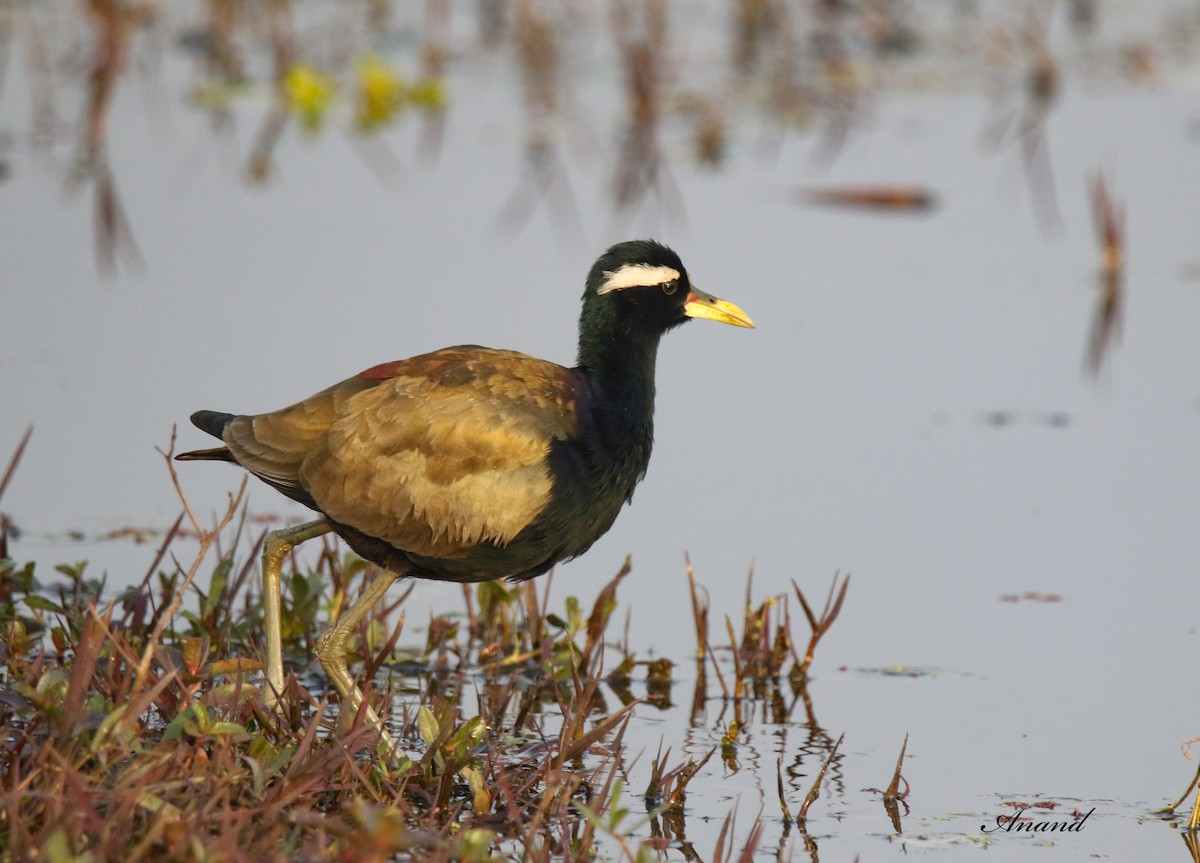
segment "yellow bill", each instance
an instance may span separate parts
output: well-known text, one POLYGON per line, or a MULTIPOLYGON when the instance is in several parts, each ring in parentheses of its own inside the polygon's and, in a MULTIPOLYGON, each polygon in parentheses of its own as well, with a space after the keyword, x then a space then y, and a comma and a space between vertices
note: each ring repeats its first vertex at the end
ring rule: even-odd
POLYGON ((692 287, 684 306, 684 312, 688 317, 710 319, 718 322, 746 328, 755 328, 754 323, 744 311, 734 304, 711 295, 692 287))

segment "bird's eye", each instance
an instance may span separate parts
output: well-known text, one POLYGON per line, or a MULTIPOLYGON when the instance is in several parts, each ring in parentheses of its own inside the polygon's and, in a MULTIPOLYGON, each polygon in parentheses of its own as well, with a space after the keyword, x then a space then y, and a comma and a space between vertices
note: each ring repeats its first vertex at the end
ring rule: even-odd
POLYGON ((660 286, 665 295, 671 295, 675 293, 678 287, 678 280, 673 279, 668 281, 662 282, 660 286))

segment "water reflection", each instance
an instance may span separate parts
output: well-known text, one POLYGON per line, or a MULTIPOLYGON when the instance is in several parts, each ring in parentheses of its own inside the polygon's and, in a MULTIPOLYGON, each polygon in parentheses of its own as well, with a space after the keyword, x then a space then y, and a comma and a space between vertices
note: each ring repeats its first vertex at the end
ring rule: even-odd
MULTIPOLYGON (((393 185, 405 164, 381 133, 410 109, 420 116, 418 156, 433 160, 445 144, 449 76, 465 73, 464 57, 510 45, 519 70, 525 131, 522 169, 508 200, 499 203, 497 221, 507 232, 520 233, 543 202, 553 223, 568 236, 581 235, 581 220, 561 133, 582 112, 566 92, 578 72, 564 55, 581 53, 578 30, 598 23, 599 15, 529 0, 478 3, 472 19, 476 40, 463 39, 464 15, 455 16, 448 0, 427 0, 420 15, 402 14, 389 2, 339 6, 318 14, 310 5, 283 0, 247 7, 224 0, 203 3, 200 22, 183 25, 161 4, 91 0, 88 5, 93 61, 86 80, 81 142, 68 185, 94 190, 96 262, 103 273, 140 268, 143 258, 106 146, 108 118, 117 87, 138 37, 164 51, 153 39, 166 28, 179 28, 178 47, 199 59, 192 88, 192 107, 209 115, 214 133, 227 136, 234 124, 234 105, 264 85, 270 95, 245 160, 245 177, 262 184, 277 170, 276 154, 294 118, 309 135, 320 134, 341 98, 353 104, 355 147, 380 182, 393 185), (406 63, 416 67, 411 86, 398 71, 406 63)), ((796 130, 818 130, 814 151, 817 162, 831 165, 867 112, 872 88, 893 85, 905 61, 916 64, 936 45, 913 10, 898 5, 822 3, 804 14, 777 0, 740 0, 732 4, 728 27, 730 78, 710 74, 697 85, 686 82, 679 69, 687 51, 673 27, 665 0, 635 4, 612 2, 608 20, 623 105, 611 179, 611 202, 618 211, 650 201, 673 222, 682 219, 685 205, 663 137, 668 118, 690 118, 696 160, 711 167, 724 167, 733 122, 759 111, 778 131, 775 141, 796 130)), ((988 148, 1018 147, 1038 220, 1047 231, 1064 227, 1045 130, 1066 73, 1049 45, 1050 9, 1019 5, 1009 19, 957 9, 951 24, 962 44, 980 43, 991 69, 991 115, 981 136, 988 148)), ((56 111, 47 85, 62 39, 63 20, 33 12, 19 15, 16 32, 28 41, 35 131, 56 111)), ((933 197, 923 189, 881 188, 816 190, 809 197, 817 202, 927 209, 933 197)), ((1091 374, 1116 330, 1119 312, 1117 271, 1108 267, 1086 363, 1091 374)), ((1069 14, 1078 40, 1094 39, 1099 14, 1092 5, 1074 3, 1069 14)), ((1153 62, 1126 65, 1124 73, 1137 80, 1153 62)), ((605 120, 596 120, 591 135, 602 143, 605 120)), ((1136 43, 1127 50, 1144 56, 1151 47, 1136 43)))
POLYGON ((517 184, 501 209, 497 221, 500 227, 511 234, 519 233, 528 223, 539 205, 544 201, 551 221, 567 240, 583 237, 583 229, 562 148, 561 114, 563 101, 571 98, 565 92, 564 48, 565 34, 571 25, 572 12, 560 4, 537 3, 532 0, 519 0, 513 11, 512 35, 515 55, 521 71, 522 105, 524 116, 523 164, 517 184))
POLYGON ((1054 174, 1046 132, 1046 122, 1057 102, 1061 84, 1061 68, 1049 49, 1047 40, 1048 8, 1029 5, 1018 12, 1024 19, 1018 23, 1001 24, 989 30, 986 46, 993 66, 1002 72, 1015 67, 1017 71, 1016 85, 1002 75, 994 85, 992 116, 981 135, 985 146, 996 150, 1009 146, 1019 148, 1034 210, 1044 231, 1052 233, 1061 231, 1064 226, 1058 203, 1054 174))
POLYGON ((102 274, 115 275, 120 261, 128 270, 139 271, 144 263, 119 193, 107 146, 109 114, 118 81, 127 64, 132 34, 149 19, 152 11, 148 4, 124 4, 118 0, 90 0, 87 8, 94 31, 93 58, 85 89, 84 112, 79 150, 67 180, 68 189, 77 190, 90 185, 94 192, 94 223, 97 264, 102 274))
MULTIPOLYGON (((687 802, 694 778, 711 776, 713 764, 722 764, 726 777, 746 776, 756 786, 761 806, 777 805, 785 816, 778 851, 787 850, 795 829, 811 860, 819 859, 816 838, 808 833, 809 806, 820 796, 829 799, 838 818, 847 793, 842 743, 820 725, 801 665, 812 658, 793 649, 786 595, 748 605, 742 635, 699 661, 680 756, 673 756, 670 740, 680 733, 674 697, 675 667, 669 659, 637 659, 626 645, 596 638, 610 621, 616 588, 629 570, 625 568, 610 582, 589 616, 569 597, 564 614, 545 613, 550 593, 529 581, 511 590, 495 583, 463 588, 465 614, 442 614, 428 621, 421 650, 396 647, 404 622, 403 605, 409 590, 383 615, 400 621, 392 627, 369 624, 364 658, 370 673, 388 656, 386 683, 395 698, 391 721, 400 729, 413 727, 413 702, 452 705, 460 718, 478 713, 495 733, 527 737, 527 750, 508 757, 546 758, 548 741, 572 737, 562 727, 588 717, 599 725, 610 724, 632 706, 640 708, 612 743, 596 742, 614 757, 612 770, 632 789, 645 784, 644 796, 651 848, 678 850, 687 859, 709 859, 695 844, 711 842, 713 805, 710 779, 695 782, 704 803, 687 802), (601 678, 585 675, 615 652, 622 660, 601 678), (705 667, 711 660, 726 689, 710 692, 705 667), (657 735, 657 752, 652 759, 636 748, 657 735), (777 783, 757 784, 774 762, 777 783), (781 674, 784 657, 795 661, 792 673, 781 674), (695 836, 688 815, 703 817, 695 836), (626 709, 614 709, 604 689, 626 709)), ((761 811, 748 830, 737 828, 737 806, 728 813, 716 844, 732 853, 736 841, 746 854, 774 835, 761 811)), ((811 619, 823 635, 845 598, 845 580, 837 579, 821 615, 811 619)), ((898 773, 885 796, 885 808, 903 805, 898 773)), ((602 769, 584 784, 610 784, 602 769)))

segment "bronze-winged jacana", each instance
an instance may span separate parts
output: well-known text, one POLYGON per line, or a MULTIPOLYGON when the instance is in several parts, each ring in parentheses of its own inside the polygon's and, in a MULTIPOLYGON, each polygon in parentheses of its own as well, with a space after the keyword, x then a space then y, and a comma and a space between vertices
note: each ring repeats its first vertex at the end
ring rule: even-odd
MULTIPOLYGON (((346 638, 397 577, 406 576, 462 582, 531 578, 587 550, 610 527, 647 469, 652 443, 655 360, 661 335, 692 317, 746 327, 754 325, 741 308, 693 288, 678 254, 653 240, 614 244, 591 268, 583 295, 577 364, 573 369, 511 351, 463 345, 373 367, 283 410, 252 416, 199 410, 191 422, 224 442, 224 447, 179 454, 181 460, 221 460, 237 463, 291 498, 322 514, 318 520, 268 534, 262 561, 268 696, 273 702, 284 686, 280 621, 281 562, 295 545, 333 530, 357 553, 385 570, 319 640, 318 657, 344 703, 357 711, 363 696, 347 670, 346 638)), ((391 741, 378 717, 369 709, 366 716, 387 746, 391 741)))

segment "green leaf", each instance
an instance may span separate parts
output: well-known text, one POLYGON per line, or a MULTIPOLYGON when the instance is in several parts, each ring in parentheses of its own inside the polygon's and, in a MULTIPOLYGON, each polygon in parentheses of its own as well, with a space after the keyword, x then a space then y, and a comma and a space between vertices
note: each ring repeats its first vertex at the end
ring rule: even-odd
POLYGON ((127 705, 122 705, 117 707, 102 720, 91 742, 91 749, 93 753, 99 752, 112 736, 115 728, 125 716, 127 705))
POLYGON ((60 667, 55 667, 46 671, 38 680, 35 692, 44 697, 57 692, 64 697, 68 686, 70 677, 69 669, 60 667))
POLYGON ((164 730, 162 739, 165 741, 172 741, 180 739, 184 733, 185 727, 190 721, 190 717, 184 712, 174 717, 164 730))
POLYGON ((94 859, 91 854, 85 851, 78 855, 73 854, 70 847, 70 841, 65 828, 59 828, 46 841, 41 851, 40 859, 46 863, 90 863, 94 859))
POLYGON ((190 714, 200 728, 206 730, 210 724, 210 715, 207 707, 201 703, 197 702, 191 705, 185 712, 190 714))
POLYGON ((261 797, 266 781, 265 773, 261 763, 255 758, 245 754, 242 759, 249 769, 251 773, 253 790, 256 797, 261 797))
POLYGON ((477 597, 482 607, 487 607, 490 602, 495 602, 506 604, 512 601, 516 595, 515 591, 509 590, 500 580, 487 582, 480 582, 477 587, 477 597))
POLYGON ((225 721, 220 721, 212 723, 205 731, 209 735, 247 735, 245 727, 237 723, 225 721))
POLYGON ((615 831, 624 819, 629 809, 620 805, 620 801, 624 787, 623 781, 618 780, 614 783, 612 792, 610 796, 608 805, 610 829, 615 831))
POLYGON ((54 613, 63 614, 64 610, 58 605, 46 598, 37 594, 32 594, 24 597, 23 600, 27 606, 34 610, 54 613))
POLYGON ((191 675, 195 675, 199 670, 207 655, 209 646, 207 637, 192 637, 184 640, 181 650, 182 658, 186 671, 191 675))
POLYGON ((214 661, 202 671, 202 677, 211 678, 219 676, 246 674, 262 670, 264 666, 261 661, 247 658, 232 658, 214 661))
POLYGON ((292 574, 291 583, 291 590, 293 601, 296 606, 302 606, 310 595, 309 584, 305 577, 299 571, 292 574))
POLYGON ((450 742, 450 747, 453 751, 457 760, 465 761, 470 751, 482 740, 486 730, 485 724, 481 717, 475 716, 470 719, 455 733, 450 742))
POLYGON ((418 731, 426 746, 431 746, 438 736, 439 727, 436 719, 433 713, 426 705, 422 705, 418 710, 417 717, 418 731))
POLYGON ((365 570, 367 565, 365 560, 351 553, 347 553, 344 559, 344 563, 343 568, 346 575, 351 578, 357 575, 365 570))
POLYGON ((211 577, 209 591, 201 606, 201 617, 208 619, 212 619, 222 599, 233 564, 232 559, 227 558, 220 561, 215 568, 211 577))
POLYGON ((76 562, 76 565, 60 564, 55 566, 55 570, 72 581, 78 583, 83 579, 83 574, 87 565, 86 561, 76 562))
MULTIPOLYGON (((491 795, 484 786, 483 774, 477 768, 465 767, 460 771, 466 780, 472 795, 472 807, 477 814, 487 813, 491 808, 491 795)), ((483 845, 480 851, 486 851, 490 844, 490 836, 487 844, 483 845)), ((468 854, 468 859, 472 855, 468 854)), ((485 855, 482 859, 487 859, 485 855)))

